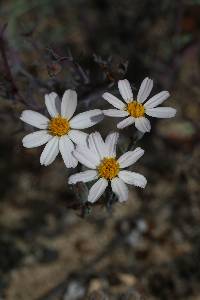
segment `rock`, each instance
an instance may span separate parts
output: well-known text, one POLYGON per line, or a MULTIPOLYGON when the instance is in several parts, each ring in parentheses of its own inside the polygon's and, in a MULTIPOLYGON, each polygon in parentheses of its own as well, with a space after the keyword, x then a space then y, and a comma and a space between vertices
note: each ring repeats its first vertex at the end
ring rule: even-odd
POLYGON ((95 278, 91 280, 89 286, 88 290, 90 294, 91 293, 97 291, 99 291, 106 288, 107 286, 108 288, 108 282, 106 280, 99 278, 95 278))
POLYGON ((89 300, 109 300, 108 296, 102 291, 100 289, 99 291, 95 291, 89 294, 88 299, 89 300))
POLYGON ((137 278, 133 275, 132 274, 120 273, 118 276, 118 277, 121 282, 122 283, 127 286, 134 286, 137 282, 137 278))
POLYGON ((76 281, 71 281, 73 282, 69 283, 67 290, 63 298, 63 300, 78 300, 83 298, 81 297, 83 297, 85 293, 85 289, 82 284, 76 281))

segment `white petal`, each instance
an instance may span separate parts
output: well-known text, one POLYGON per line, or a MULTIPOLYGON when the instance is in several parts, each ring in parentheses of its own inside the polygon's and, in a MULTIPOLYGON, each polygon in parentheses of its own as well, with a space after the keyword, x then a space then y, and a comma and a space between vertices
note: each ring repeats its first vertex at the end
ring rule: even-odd
POLYGON ((175 116, 176 114, 176 109, 169 107, 155 107, 157 108, 146 109, 145 112, 147 115, 158 118, 170 118, 175 116))
POLYGON ((24 122, 33 126, 40 129, 47 129, 49 121, 49 119, 41 114, 37 112, 30 110, 26 110, 22 112, 20 119, 24 122))
POLYGON ((86 145, 87 143, 88 134, 79 130, 70 130, 68 134, 68 135, 72 141, 76 144, 86 145))
POLYGON ((112 132, 114 133, 111 133, 107 136, 105 141, 107 156, 110 157, 115 157, 116 155, 116 146, 118 141, 119 135, 120 134, 116 132, 112 132))
POLYGON ((120 178, 116 177, 114 178, 113 178, 111 182, 111 186, 113 191, 117 196, 119 200, 119 202, 122 202, 127 201, 128 197, 128 188, 127 186, 120 178))
POLYGON ((70 124, 71 128, 76 129, 81 129, 88 128, 96 124, 102 120, 103 119, 103 115, 102 111, 98 109, 94 109, 94 110, 87 111, 79 114, 74 117, 70 120, 70 124))
POLYGON ((62 99, 61 106, 61 115, 69 120, 73 115, 76 109, 77 105, 77 93, 73 90, 66 90, 64 94, 62 99))
POLYGON ((117 128, 120 129, 122 129, 128 126, 129 126, 135 122, 135 118, 131 116, 127 117, 129 118, 126 118, 122 121, 117 124, 117 128))
POLYGON ((57 94, 55 92, 51 92, 53 93, 47 94, 45 96, 45 103, 48 111, 51 117, 55 117, 60 114, 60 101, 57 94))
POLYGON ((31 110, 24 110, 21 115, 20 118, 22 121, 37 128, 42 129, 47 129, 49 121, 49 119, 41 114, 35 111, 31 110))
POLYGON ((32 148, 40 146, 48 142, 52 137, 48 132, 47 130, 41 130, 29 134, 24 137, 22 141, 24 147, 28 148, 32 148))
POLYGON ((129 151, 125 153, 121 156, 120 157, 118 160, 119 164, 120 164, 120 168, 125 168, 133 164, 144 154, 144 150, 139 147, 138 147, 133 151, 129 151))
POLYGON ((128 112, 124 110, 113 109, 109 109, 107 110, 103 110, 104 115, 112 117, 125 117, 129 115, 129 114, 128 112))
POLYGON ((70 176, 68 182, 70 184, 76 184, 78 182, 88 182, 94 180, 98 178, 98 174, 96 170, 86 170, 88 171, 81 172, 70 176))
POLYGON ((124 103, 116 97, 111 94, 107 92, 103 94, 102 97, 112 105, 117 108, 121 110, 124 110, 126 107, 125 103, 124 103))
POLYGON ((108 181, 106 180, 107 179, 101 178, 90 188, 88 196, 88 201, 92 203, 96 202, 101 196, 104 192, 105 190, 108 185, 108 181))
POLYGON ((137 96, 137 101, 141 103, 143 103, 147 98, 151 92, 151 91, 153 87, 153 80, 149 79, 151 78, 146 77, 142 82, 137 96))
POLYGON ((88 147, 80 146, 78 144, 78 146, 74 152, 73 153, 75 157, 76 157, 79 162, 87 167, 92 169, 96 169, 96 167, 100 164, 100 160, 97 154, 96 153, 91 151, 88 147))
POLYGON ((139 186, 137 187, 145 188, 147 182, 146 178, 142 175, 138 173, 124 170, 122 171, 120 171, 118 175, 120 179, 121 178, 125 183, 132 185, 139 186))
POLYGON ((118 83, 118 87, 121 95, 124 100, 128 103, 132 101, 133 101, 133 95, 131 87, 129 81, 126 79, 122 80, 119 80, 118 83))
POLYGON ((71 141, 67 135, 64 135, 60 137, 59 142, 59 149, 61 153, 63 160, 67 168, 75 168, 77 166, 78 162, 78 160, 73 156, 72 152, 74 149, 74 145, 72 141, 71 141))
POLYGON ((41 165, 45 165, 46 166, 52 163, 55 159, 59 152, 59 138, 56 136, 55 136, 48 142, 43 150, 41 155, 40 157, 40 161, 41 165))
POLYGON ((91 133, 88 138, 88 142, 90 150, 98 155, 99 159, 100 160, 106 156, 106 147, 104 142, 99 132, 93 132, 95 133, 91 133))
POLYGON ((168 91, 163 91, 159 93, 150 98, 144 105, 144 106, 146 109, 149 108, 153 108, 159 105, 165 101, 170 95, 168 91))
POLYGON ((138 117, 140 118, 136 118, 135 121, 135 127, 140 131, 144 133, 146 132, 150 132, 151 129, 151 125, 148 119, 144 117, 138 117))

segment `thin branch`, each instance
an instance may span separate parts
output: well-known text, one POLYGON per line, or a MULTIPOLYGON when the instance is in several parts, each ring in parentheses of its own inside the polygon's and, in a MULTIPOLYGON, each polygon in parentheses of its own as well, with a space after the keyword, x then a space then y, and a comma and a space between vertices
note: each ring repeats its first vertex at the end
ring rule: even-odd
POLYGON ((7 24, 4 24, 0 32, 0 52, 4 66, 5 74, 5 78, 9 81, 11 86, 11 90, 13 94, 14 95, 18 94, 18 89, 16 85, 13 77, 12 74, 8 61, 8 59, 6 51, 5 41, 4 34, 7 27, 7 24))
POLYGON ((90 80, 87 74, 83 69, 79 63, 75 61, 74 57, 72 55, 70 50, 68 48, 68 56, 61 56, 56 53, 52 48, 47 48, 48 53, 49 52, 55 62, 56 61, 58 63, 65 61, 66 61, 72 65, 76 71, 80 78, 83 82, 85 84, 89 84, 90 80))
POLYGON ((1 29, 0 32, 0 54, 2 58, 3 63, 5 72, 5 76, 6 80, 10 83, 12 95, 15 97, 16 96, 18 96, 20 102, 24 104, 25 105, 27 105, 27 103, 23 96, 20 93, 16 84, 13 76, 11 70, 8 60, 6 49, 6 43, 4 35, 7 27, 7 24, 4 24, 1 29))

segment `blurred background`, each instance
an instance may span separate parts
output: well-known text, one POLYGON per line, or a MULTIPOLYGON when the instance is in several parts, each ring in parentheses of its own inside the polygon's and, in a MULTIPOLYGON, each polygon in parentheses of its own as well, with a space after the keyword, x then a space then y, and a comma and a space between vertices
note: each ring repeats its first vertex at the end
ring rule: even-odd
MULTIPOLYGON (((0 300, 77 300, 81 299, 100 300, 139 300, 174 299, 200 300, 200 295, 200 175, 200 138, 200 0, 181 1, 129 0, 124 1, 112 0, 33 0, 3 0, 0 5, 0 175, 0 300), (152 119, 152 132, 136 143, 147 151, 134 168, 148 178, 146 190, 132 189, 128 202, 122 205, 117 203, 109 209, 100 202, 92 208, 83 207, 82 199, 75 197, 72 189, 66 185, 69 173, 60 158, 47 168, 40 166, 39 158, 42 148, 26 149, 22 147, 21 138, 33 129, 18 120, 23 109, 31 109, 44 112, 44 93, 55 91, 61 96, 65 89, 72 88, 77 90, 79 97, 79 110, 97 107, 104 108, 109 107, 101 96, 104 90, 117 92, 117 80, 124 78, 131 80, 135 94, 146 75, 154 79, 153 94, 163 90, 170 90, 171 96, 166 105, 177 108, 176 118, 166 120, 152 119)), ((105 134, 117 125, 117 119, 106 118, 97 128, 105 134)), ((122 148, 135 130, 131 127, 123 131, 122 148)))

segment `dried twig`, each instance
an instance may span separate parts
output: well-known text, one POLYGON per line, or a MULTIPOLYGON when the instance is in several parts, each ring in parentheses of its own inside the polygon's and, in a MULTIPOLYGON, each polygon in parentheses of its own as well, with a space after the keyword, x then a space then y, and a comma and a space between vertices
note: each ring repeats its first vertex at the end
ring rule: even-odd
POLYGON ((18 96, 20 102, 21 102, 26 105, 27 105, 27 103, 23 96, 20 93, 16 84, 13 76, 11 70, 8 60, 8 58, 6 50, 6 46, 5 33, 7 26, 7 24, 4 24, 1 29, 0 32, 0 54, 2 58, 3 63, 5 72, 5 79, 10 83, 11 91, 12 94, 14 98, 17 96, 18 96))
POLYGON ((53 59, 56 63, 60 63, 64 61, 66 61, 71 64, 72 64, 77 73, 84 84, 89 84, 90 80, 87 73, 84 70, 78 62, 76 62, 70 50, 68 50, 68 56, 61 56, 56 53, 52 48, 47 48, 48 53, 49 52, 53 59))
POLYGON ((7 27, 7 24, 4 24, 1 29, 0 32, 0 52, 2 59, 4 67, 5 73, 5 77, 8 82, 10 82, 11 90, 13 95, 16 96, 14 95, 18 94, 18 89, 16 85, 13 77, 12 74, 8 61, 8 57, 7 56, 5 42, 4 34, 7 27))

